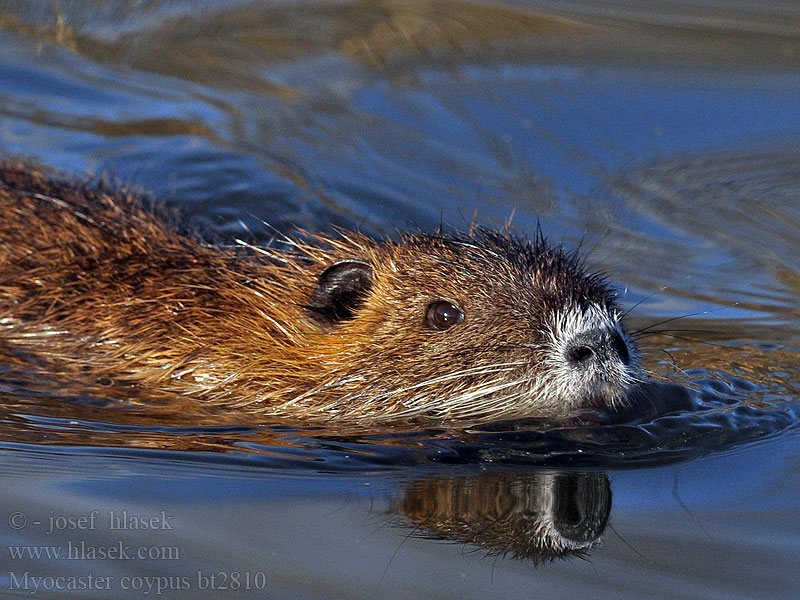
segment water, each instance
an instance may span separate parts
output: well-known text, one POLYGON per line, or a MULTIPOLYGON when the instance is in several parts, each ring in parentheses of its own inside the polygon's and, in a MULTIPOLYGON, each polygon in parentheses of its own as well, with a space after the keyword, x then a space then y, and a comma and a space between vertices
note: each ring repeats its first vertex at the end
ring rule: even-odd
POLYGON ((660 382, 647 390, 652 409, 633 422, 546 430, 531 422, 493 424, 464 430, 349 431, 256 425, 191 402, 168 407, 100 398, 61 381, 32 378, 16 365, 0 363, 0 451, 3 455, 0 587, 6 597, 379 598, 457 597, 794 598, 800 582, 798 390, 800 386, 800 153, 800 13, 792 3, 764 2, 743 9, 733 2, 590 3, 260 2, 0 2, 0 153, 28 157, 70 174, 111 174, 191 209, 232 239, 246 229, 264 242, 272 235, 262 220, 281 230, 356 227, 377 237, 405 227, 467 226, 477 210, 480 221, 532 233, 538 220, 552 238, 585 248, 592 266, 609 272, 622 290, 635 328, 682 316, 664 326, 687 330, 645 337, 646 366, 660 382))

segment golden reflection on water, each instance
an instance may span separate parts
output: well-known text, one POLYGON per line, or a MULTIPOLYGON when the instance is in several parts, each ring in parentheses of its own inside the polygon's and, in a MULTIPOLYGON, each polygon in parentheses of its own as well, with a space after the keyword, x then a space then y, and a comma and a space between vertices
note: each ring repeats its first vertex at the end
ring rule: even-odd
POLYGON ((743 394, 740 402, 759 407, 769 407, 778 397, 783 396, 788 400, 800 394, 800 382, 797 378, 798 355, 797 350, 760 344, 744 343, 728 345, 712 341, 676 347, 670 336, 654 336, 650 344, 648 365, 651 373, 692 387, 699 373, 707 373, 707 379, 719 379, 729 386, 733 378, 734 390, 743 394), (723 380, 720 374, 727 375, 723 380))
POLYGON ((77 51, 78 47, 75 32, 72 26, 66 23, 64 14, 56 10, 53 14, 56 22, 50 27, 39 24, 29 24, 10 11, 6 12, 0 12, 0 29, 12 31, 19 35, 36 39, 42 44, 47 43, 59 45, 73 51, 77 51))
POLYGON ((102 2, 103 14, 121 24, 141 16, 146 28, 113 36, 93 34, 97 9, 92 3, 53 2, 49 20, 32 10, 39 23, 29 23, 26 13, 8 8, 0 14, 0 27, 45 42, 55 43, 103 62, 119 62, 146 71, 171 75, 216 86, 265 91, 287 97, 298 91, 263 76, 261 65, 336 52, 391 75, 407 63, 418 66, 431 61, 449 64, 517 59, 566 62, 571 60, 682 66, 688 64, 788 67, 800 65, 800 16, 790 12, 728 7, 724 10, 667 3, 646 10, 624 3, 569 2, 535 7, 513 4, 420 0, 379 1, 361 1, 329 4, 249 2, 170 14, 162 2, 102 2))

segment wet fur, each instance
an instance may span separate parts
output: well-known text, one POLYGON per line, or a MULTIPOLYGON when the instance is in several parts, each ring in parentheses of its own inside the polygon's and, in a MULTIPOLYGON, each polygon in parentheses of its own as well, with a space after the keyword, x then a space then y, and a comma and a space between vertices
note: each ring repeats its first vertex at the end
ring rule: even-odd
MULTIPOLYGON (((586 274, 576 255, 550 245, 541 235, 531 242, 483 229, 467 234, 409 234, 394 242, 377 242, 355 233, 295 242, 289 253, 264 249, 229 249, 212 246, 181 226, 176 218, 131 192, 50 177, 35 167, 6 163, 0 166, 0 340, 42 364, 48 372, 76 378, 194 395, 226 406, 307 420, 478 419, 566 415, 590 400, 547 374, 559 314, 570 308, 582 315, 597 310, 622 330, 612 292, 600 276, 586 274), (320 315, 313 298, 327 269, 342 261, 358 261, 369 267, 371 285, 351 315, 320 315), (425 325, 425 308, 438 299, 454 302, 467 314, 465 322, 447 331, 435 331, 425 325)), ((639 370, 635 363, 613 389, 608 400, 617 402, 639 370)))

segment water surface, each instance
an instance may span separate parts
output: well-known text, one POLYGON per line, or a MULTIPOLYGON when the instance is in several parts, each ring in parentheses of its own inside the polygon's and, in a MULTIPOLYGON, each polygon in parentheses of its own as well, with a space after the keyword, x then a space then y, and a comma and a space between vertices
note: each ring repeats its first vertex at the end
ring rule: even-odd
POLYGON ((610 426, 545 429, 535 422, 501 423, 460 430, 348 431, 256 423, 191 402, 166 408, 139 398, 102 397, 54 379, 33 378, 16 364, 0 363, 0 449, 3 467, 0 586, 8 597, 377 598, 459 597, 793 598, 800 583, 800 438, 797 434, 800 380, 800 153, 800 13, 793 4, 775 1, 744 7, 732 2, 660 3, 526 2, 64 2, 0 2, 0 150, 74 175, 110 174, 193 211, 232 240, 245 232, 259 243, 297 227, 326 232, 339 225, 381 237, 401 228, 467 227, 473 218, 531 235, 538 221, 551 238, 584 248, 591 266, 612 274, 635 329, 680 317, 654 329, 674 329, 641 339, 655 383, 648 400, 668 408, 610 426))

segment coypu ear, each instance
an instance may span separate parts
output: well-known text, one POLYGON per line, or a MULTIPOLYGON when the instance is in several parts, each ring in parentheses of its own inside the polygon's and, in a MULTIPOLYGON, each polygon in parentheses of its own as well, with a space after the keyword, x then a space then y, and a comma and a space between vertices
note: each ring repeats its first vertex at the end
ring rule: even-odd
POLYGON ((311 294, 307 308, 312 319, 324 326, 332 326, 341 321, 351 319, 364 300, 373 283, 373 271, 371 265, 361 260, 344 260, 331 265, 320 274, 317 286, 311 294))

